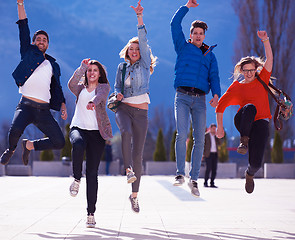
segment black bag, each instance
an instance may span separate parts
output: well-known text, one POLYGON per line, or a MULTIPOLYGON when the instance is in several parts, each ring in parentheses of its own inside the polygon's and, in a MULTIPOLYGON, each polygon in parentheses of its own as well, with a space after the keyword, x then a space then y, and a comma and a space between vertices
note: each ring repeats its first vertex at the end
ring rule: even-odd
POLYGON ((265 81, 264 83, 258 75, 257 76, 258 80, 270 94, 275 100, 277 102, 277 106, 275 112, 273 120, 274 120, 274 123, 276 130, 280 130, 284 127, 281 120, 287 120, 292 116, 293 112, 293 103, 291 102, 291 98, 284 92, 281 90, 276 88, 273 84, 269 83, 267 87, 265 81), (270 87, 278 94, 277 96, 273 93, 269 87, 270 87))
MULTIPOLYGON (((121 102, 117 100, 117 97, 115 92, 113 92, 109 97, 108 99, 107 106, 111 111, 116 112, 118 107, 121 102)), ((122 85, 121 92, 123 95, 124 91, 124 82, 126 71, 126 67, 127 63, 125 63, 123 64, 122 75, 122 85)))

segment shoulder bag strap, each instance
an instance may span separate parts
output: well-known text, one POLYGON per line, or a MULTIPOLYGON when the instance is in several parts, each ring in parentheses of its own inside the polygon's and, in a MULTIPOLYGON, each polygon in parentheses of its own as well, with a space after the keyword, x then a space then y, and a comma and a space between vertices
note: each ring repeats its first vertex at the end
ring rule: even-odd
MULTIPOLYGON (((283 126, 281 121, 280 120, 278 116, 279 112, 279 106, 281 106, 281 104, 277 97, 274 94, 269 88, 265 82, 257 75, 257 78, 258 80, 268 92, 275 100, 277 103, 278 104, 275 111, 273 119, 275 127, 277 130, 281 130, 283 126)), ((279 90, 270 83, 269 83, 272 88, 277 92, 278 92, 279 94, 283 92, 279 90)))
POLYGON ((125 79, 126 69, 127 63, 125 63, 123 64, 122 75, 122 85, 121 92, 123 95, 124 91, 124 83, 125 79))
MULTIPOLYGON (((267 84, 261 79, 259 75, 256 76, 258 80, 268 92, 275 100, 280 106, 280 103, 276 96, 274 94, 269 88, 267 84)), ((280 94, 282 92, 279 90, 270 83, 268 84, 276 91, 280 94)))

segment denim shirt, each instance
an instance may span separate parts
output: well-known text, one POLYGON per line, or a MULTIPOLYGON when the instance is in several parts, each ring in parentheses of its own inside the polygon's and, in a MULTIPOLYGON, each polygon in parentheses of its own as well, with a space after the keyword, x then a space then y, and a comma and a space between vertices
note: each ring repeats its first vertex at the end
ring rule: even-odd
POLYGON ((44 58, 43 53, 39 50, 37 46, 31 44, 30 31, 28 25, 28 18, 21 20, 20 19, 17 23, 19 27, 20 47, 21 60, 20 62, 12 74, 18 87, 23 85, 35 70, 46 58, 51 64, 53 72, 53 75, 51 79, 50 90, 51 97, 50 102, 50 108, 54 110, 59 111, 62 103, 65 103, 65 100, 60 82, 60 68, 55 59, 46 53, 44 58))
MULTIPOLYGON (((125 81, 130 74, 131 85, 129 86, 124 85, 124 90, 123 94, 125 98, 129 97, 141 95, 149 92, 150 67, 151 64, 150 49, 147 43, 146 33, 147 34, 144 24, 143 25, 138 26, 138 37, 139 41, 140 59, 132 65, 128 62, 126 68, 125 81)), ((122 76, 123 62, 118 65, 114 88, 116 93, 120 93, 122 85, 122 76)))

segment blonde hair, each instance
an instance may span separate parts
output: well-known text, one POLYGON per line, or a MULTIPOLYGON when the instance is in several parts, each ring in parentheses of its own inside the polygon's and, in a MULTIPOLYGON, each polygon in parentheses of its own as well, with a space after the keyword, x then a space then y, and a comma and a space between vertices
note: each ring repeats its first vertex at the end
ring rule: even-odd
MULTIPOLYGON (((120 58, 124 58, 124 59, 126 62, 131 60, 128 54, 128 50, 131 44, 134 43, 139 44, 139 40, 138 37, 132 37, 134 38, 130 39, 123 49, 121 50, 119 54, 120 58)), ((149 47, 150 51, 151 62, 150 67, 150 74, 152 74, 156 65, 157 57, 153 56, 151 49, 149 47)))
POLYGON ((252 62, 255 66, 256 70, 261 70, 265 62, 262 58, 257 57, 253 56, 249 56, 241 58, 239 62, 235 65, 233 76, 234 80, 237 80, 241 78, 242 73, 241 73, 243 69, 244 65, 248 64, 252 64, 252 62))

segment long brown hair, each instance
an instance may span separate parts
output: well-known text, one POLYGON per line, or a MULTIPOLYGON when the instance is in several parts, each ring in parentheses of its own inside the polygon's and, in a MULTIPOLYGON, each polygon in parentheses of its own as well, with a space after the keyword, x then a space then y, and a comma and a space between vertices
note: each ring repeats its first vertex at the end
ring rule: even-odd
MULTIPOLYGON (((89 63, 89 65, 96 65, 98 67, 100 76, 98 80, 98 83, 105 83, 109 84, 109 82, 107 78, 107 73, 105 68, 99 61, 95 60, 90 60, 89 63)), ((87 86, 88 86, 87 71, 87 69, 85 73, 85 78, 83 82, 84 85, 87 86)))
MULTIPOLYGON (((128 50, 131 44, 131 43, 135 43, 139 44, 139 40, 138 37, 133 37, 133 38, 128 41, 128 42, 120 52, 119 55, 122 59, 123 57, 125 61, 129 61, 131 60, 128 54, 128 50)), ((150 69, 150 74, 152 74, 156 65, 157 57, 153 56, 151 49, 149 47, 150 51, 150 56, 151 60, 150 69)))

